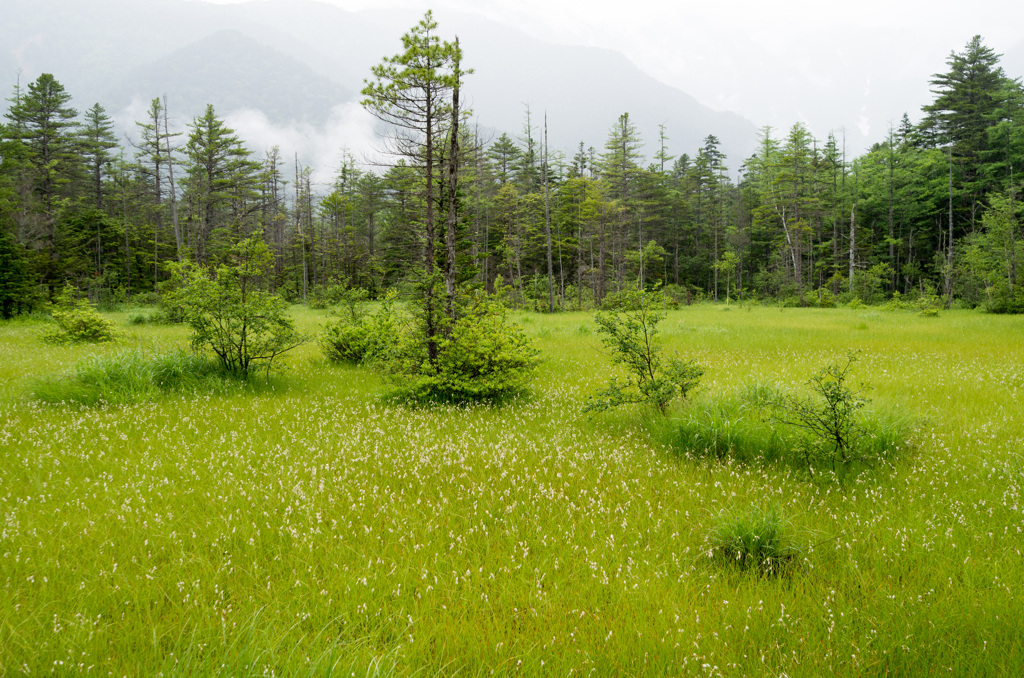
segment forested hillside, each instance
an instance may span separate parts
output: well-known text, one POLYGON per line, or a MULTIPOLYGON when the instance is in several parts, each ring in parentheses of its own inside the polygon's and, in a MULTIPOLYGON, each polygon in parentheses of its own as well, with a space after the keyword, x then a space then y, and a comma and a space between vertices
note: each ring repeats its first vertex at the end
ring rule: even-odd
MULTIPOLYGON (((602 148, 580 146, 572 157, 547 151, 543 114, 527 113, 521 130, 487 139, 468 121, 459 126, 458 185, 456 243, 436 242, 438 261, 449 244, 458 248, 472 281, 490 291, 506 286, 514 303, 547 307, 549 270, 560 309, 596 306, 610 293, 632 286, 664 285, 676 299, 770 298, 786 304, 822 306, 855 299, 874 304, 890 297, 942 297, 946 304, 988 305, 992 310, 1022 310, 1019 169, 1024 158, 1024 97, 1020 80, 1003 72, 997 56, 978 36, 948 59, 931 83, 934 96, 919 125, 904 118, 892 126, 887 140, 857 158, 848 153, 841 133, 815 140, 800 122, 787 130, 761 129, 759 150, 749 158, 725 157, 722 140, 709 134, 696 154, 677 153, 667 128, 661 138, 641 138, 625 99, 602 148)), ((162 101, 156 98, 139 126, 140 144, 123 146, 102 104, 75 103, 55 72, 18 85, 10 95, 0 137, 0 298, 5 316, 32 310, 69 281, 95 300, 119 300, 157 293, 168 276, 165 263, 185 259, 214 264, 239 240, 259 233, 275 255, 273 288, 297 302, 336 284, 364 287, 374 294, 405 282, 425 256, 422 224, 427 184, 442 180, 442 170, 417 166, 417 155, 369 171, 348 157, 326 191, 316 188, 307 169, 285 177, 280 150, 254 155, 211 106, 179 132, 170 124, 162 101)), ((490 74, 478 71, 464 80, 467 94, 490 74)))

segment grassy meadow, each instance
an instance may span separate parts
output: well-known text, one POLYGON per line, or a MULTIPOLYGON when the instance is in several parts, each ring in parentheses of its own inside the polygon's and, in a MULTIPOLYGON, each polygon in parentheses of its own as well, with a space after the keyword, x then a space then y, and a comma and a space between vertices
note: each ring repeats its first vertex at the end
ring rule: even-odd
MULTIPOLYGON (((127 325, 128 313, 105 313, 123 332, 117 345, 60 347, 42 343, 43 321, 8 321, 0 331, 0 675, 168 676, 745 676, 1022 675, 1024 661, 1024 318, 955 310, 932 317, 873 309, 794 309, 701 305, 670 311, 661 326, 665 346, 700 361, 706 371, 693 405, 726 397, 755 380, 797 389, 823 364, 860 349, 854 376, 870 386, 871 407, 916 421, 910 444, 888 461, 841 483, 813 479, 793 466, 750 463, 669 449, 648 432, 652 414, 635 408, 595 416, 582 414, 585 397, 614 372, 588 314, 513 313, 544 356, 530 396, 503 406, 407 408, 378 400, 379 379, 368 369, 327 364, 314 341, 287 355, 285 369, 260 386, 164 397, 125 406, 50 406, 31 399, 32 381, 69 372, 83 356, 185 345, 188 331, 181 326, 127 325), (727 565, 712 556, 714 531, 726 517, 768 507, 781 516, 797 557, 779 577, 727 565)), ((327 313, 294 307, 300 329, 314 332, 327 313)))

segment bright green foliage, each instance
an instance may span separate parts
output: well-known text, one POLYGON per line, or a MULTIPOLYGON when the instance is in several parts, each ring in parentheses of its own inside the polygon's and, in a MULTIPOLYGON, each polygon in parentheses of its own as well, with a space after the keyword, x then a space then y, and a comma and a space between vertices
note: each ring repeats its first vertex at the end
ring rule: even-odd
POLYGON ((148 355, 136 349, 128 349, 110 356, 89 356, 79 361, 71 374, 60 378, 36 381, 32 387, 32 394, 38 400, 52 404, 76 404, 88 406, 100 404, 129 404, 153 399, 168 393, 180 393, 221 391, 228 385, 222 367, 210 359, 182 349, 148 355))
POLYGON ((807 435, 800 450, 804 457, 809 472, 813 475, 815 466, 827 464, 834 472, 845 468, 857 461, 870 462, 874 454, 861 448, 858 443, 865 430, 859 413, 869 401, 848 385, 849 373, 858 356, 851 351, 844 363, 833 363, 824 367, 809 379, 808 384, 818 398, 805 398, 788 394, 780 396, 775 403, 774 420, 802 429, 807 435))
POLYGON ((226 370, 246 376, 254 366, 264 367, 268 372, 277 357, 303 343, 305 339, 295 328, 287 313, 287 304, 283 299, 264 290, 261 283, 271 261, 271 254, 261 239, 248 238, 232 248, 230 258, 233 262, 211 270, 190 262, 172 266, 176 289, 169 293, 171 305, 181 309, 184 320, 193 329, 192 346, 195 351, 210 350, 219 358, 226 370))
POLYGON ((333 284, 321 287, 317 287, 310 293, 309 304, 310 308, 321 310, 330 308, 336 305, 342 305, 354 317, 356 307, 368 297, 368 292, 365 288, 349 287, 344 284, 333 284))
POLYGON ((607 387, 593 395, 586 406, 587 411, 601 411, 627 404, 644 403, 654 405, 663 413, 674 398, 684 398, 697 384, 704 370, 691 361, 686 361, 676 357, 663 357, 655 341, 658 323, 665 317, 655 309, 662 303, 662 294, 632 291, 623 295, 624 311, 620 313, 596 313, 595 318, 604 346, 611 349, 613 362, 624 366, 629 374, 623 383, 613 377, 607 387))
POLYGON ((394 380, 391 395, 401 400, 420 402, 452 402, 501 401, 522 393, 533 378, 540 353, 519 326, 508 321, 504 306, 482 294, 473 299, 471 304, 454 323, 450 330, 438 337, 438 356, 434 362, 427 359, 420 331, 405 331, 400 341, 393 344, 391 351, 380 356, 380 360, 392 373, 394 380))
POLYGON ((796 554, 787 534, 788 525, 775 508, 753 506, 746 512, 722 512, 711 536, 714 554, 724 563, 737 566, 742 569, 753 569, 764 575, 778 575, 796 554))
POLYGON ((52 316, 60 331, 46 335, 46 339, 55 343, 101 343, 115 340, 114 324, 100 316, 86 299, 78 298, 76 289, 67 284, 57 298, 52 312, 52 316))
POLYGON ((394 308, 395 293, 390 291, 374 314, 368 314, 363 310, 361 302, 366 296, 365 289, 347 289, 341 296, 341 302, 348 314, 334 323, 325 326, 318 339, 322 351, 328 359, 337 362, 359 363, 372 361, 390 349, 400 334, 399 319, 394 308))

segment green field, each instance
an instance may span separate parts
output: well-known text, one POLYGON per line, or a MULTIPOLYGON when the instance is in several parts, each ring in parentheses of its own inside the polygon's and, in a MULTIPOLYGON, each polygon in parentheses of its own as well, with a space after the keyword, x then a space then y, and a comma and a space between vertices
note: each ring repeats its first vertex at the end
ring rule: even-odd
MULTIPOLYGON (((797 468, 745 464, 667 451, 648 432, 639 409, 588 417, 581 412, 587 394, 612 373, 589 314, 513 314, 536 339, 544 359, 530 397, 501 407, 411 409, 378 401, 376 375, 367 369, 327 365, 313 342, 295 351, 270 386, 224 395, 174 396, 133 405, 86 408, 35 404, 28 396, 31 380, 67 372, 84 355, 141 347, 185 345, 188 332, 177 326, 126 326, 126 313, 107 314, 125 333, 119 345, 66 348, 43 344, 41 321, 10 321, 0 331, 0 675, 432 676, 781 675, 1022 675, 1024 656, 1024 318, 952 310, 934 318, 881 310, 744 308, 705 305, 670 311, 661 326, 666 346, 698 359, 707 371, 695 399, 714 400, 755 379, 797 389, 818 367, 852 349, 862 350, 855 376, 871 385, 872 408, 908 412, 918 423, 909 447, 892 460, 843 483, 812 480, 797 468), (786 517, 799 557, 783 576, 767 577, 725 565, 710 556, 712 534, 723 513, 747 510, 770 505, 786 517)), ((300 328, 312 333, 326 314, 294 307, 300 328)))

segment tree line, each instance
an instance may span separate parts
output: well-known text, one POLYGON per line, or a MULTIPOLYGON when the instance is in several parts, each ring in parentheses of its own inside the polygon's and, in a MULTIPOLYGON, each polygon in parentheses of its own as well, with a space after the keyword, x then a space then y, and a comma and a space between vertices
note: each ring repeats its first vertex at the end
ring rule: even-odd
POLYGON ((4 317, 31 310, 71 283, 95 301, 154 300, 170 276, 168 263, 190 261, 210 267, 224 262, 238 242, 258 235, 273 254, 267 281, 273 290, 292 301, 314 301, 339 288, 360 287, 375 296, 392 287, 412 287, 423 273, 441 275, 449 305, 457 285, 506 294, 512 304, 543 310, 596 308, 626 290, 661 286, 677 301, 742 297, 796 305, 828 304, 856 299, 872 304, 896 295, 1022 311, 1019 176, 1013 175, 1024 154, 1024 89, 999 66, 999 57, 977 37, 947 59, 948 70, 931 79, 934 97, 917 125, 905 114, 884 139, 859 157, 849 157, 841 131, 816 140, 801 122, 783 133, 763 127, 757 152, 747 159, 727 159, 711 134, 695 152, 673 155, 667 128, 654 140, 642 140, 628 112, 616 119, 601 149, 580 145, 571 156, 547 148, 547 117, 527 108, 522 131, 486 139, 464 111, 452 110, 452 88, 471 88, 473 72, 461 69, 458 43, 439 43, 429 17, 409 35, 421 41, 375 68, 364 92, 364 106, 382 120, 393 161, 370 172, 346 154, 326 189, 313 185, 312 170, 295 159, 295 174, 285 177, 280 149, 254 154, 210 105, 182 130, 171 129, 166 99, 154 99, 137 128, 139 140, 124 147, 113 133, 113 122, 99 103, 79 114, 62 85, 49 73, 13 90, 0 132, 0 303, 4 317))

